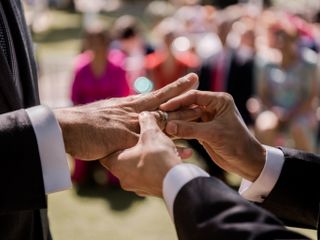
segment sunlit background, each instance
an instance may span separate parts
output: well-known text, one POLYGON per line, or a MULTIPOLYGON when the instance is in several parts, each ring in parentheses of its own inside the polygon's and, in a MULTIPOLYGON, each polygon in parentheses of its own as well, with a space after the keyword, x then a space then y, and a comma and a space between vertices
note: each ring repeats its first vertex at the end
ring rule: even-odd
MULTIPOLYGON (((149 92, 162 87, 189 72, 194 71, 202 74, 200 87, 205 90, 235 93, 236 102, 245 121, 261 141, 270 145, 285 145, 311 151, 318 151, 318 116, 316 116, 318 92, 319 73, 318 63, 320 46, 320 0, 276 0, 265 1, 259 0, 245 1, 229 0, 210 0, 204 1, 188 0, 155 1, 131 0, 24 0, 25 12, 34 42, 39 71, 39 86, 42 103, 54 107, 61 107, 81 104, 100 99, 149 92), (100 68, 106 63, 90 63, 101 50, 117 70, 113 70, 112 86, 106 85, 91 87, 97 81, 110 81, 102 78, 112 67, 100 68), (83 83, 86 75, 90 73, 93 82, 83 83), (295 75, 296 86, 285 83, 295 75), (297 110, 303 103, 307 107, 297 110), (309 63, 305 68, 304 61, 309 63), (105 28, 109 33, 105 34, 105 28)), ((97 165, 84 166, 68 156, 75 188, 62 192, 49 195, 49 214, 52 233, 55 240, 86 240, 90 239, 127 240, 177 240, 173 224, 162 200, 154 198, 141 198, 132 193, 122 191, 113 176, 97 165)), ((192 146, 195 150, 192 161, 228 183, 236 189, 240 180, 236 176, 226 175, 213 164, 196 142, 179 142, 179 144, 192 146)), ((311 237, 316 240, 315 231, 299 230, 311 237)))

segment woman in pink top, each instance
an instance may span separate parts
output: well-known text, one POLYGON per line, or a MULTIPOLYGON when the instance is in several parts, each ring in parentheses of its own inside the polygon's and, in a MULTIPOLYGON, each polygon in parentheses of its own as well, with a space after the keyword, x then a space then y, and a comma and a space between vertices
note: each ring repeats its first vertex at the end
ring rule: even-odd
MULTIPOLYGON (((96 27, 86 32, 84 42, 86 51, 78 56, 75 63, 74 73, 74 81, 73 81, 71 98, 74 105, 84 104, 103 99, 117 97, 123 97, 129 95, 129 87, 126 78, 126 72, 121 66, 124 57, 120 51, 113 50, 108 53, 108 46, 110 41, 109 36, 106 31, 99 27, 96 27)), ((73 177, 74 182, 79 183, 85 183, 94 167, 94 163, 81 161, 76 159, 73 177)), ((107 173, 108 181, 111 183, 117 183, 117 181, 111 174, 107 173)))

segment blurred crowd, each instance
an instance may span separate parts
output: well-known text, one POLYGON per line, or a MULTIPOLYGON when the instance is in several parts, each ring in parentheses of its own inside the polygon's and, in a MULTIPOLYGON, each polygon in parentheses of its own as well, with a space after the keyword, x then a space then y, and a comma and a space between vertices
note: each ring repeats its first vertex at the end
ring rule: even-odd
MULTIPOLYGON (((141 25, 138 18, 128 15, 117 18, 110 29, 103 28, 103 23, 93 20, 85 25, 81 53, 77 56, 74 67, 74 77, 71 96, 73 104, 82 104, 102 99, 148 92, 163 87, 189 72, 197 72, 200 79, 199 90, 231 93, 244 121, 262 143, 273 146, 282 145, 308 151, 316 151, 319 141, 317 112, 319 92, 320 12, 307 15, 289 12, 261 4, 236 4, 220 9, 212 5, 204 5, 196 0, 188 1, 152 1, 146 8, 150 22, 143 24, 149 27, 147 32, 141 25)), ((214 165, 200 144, 190 140, 190 145, 207 161, 211 174, 223 177, 222 171, 214 165)), ((74 176, 75 181, 81 182, 89 168, 88 164, 76 160, 74 176)), ((108 173, 108 179, 116 184, 117 180, 108 173)))

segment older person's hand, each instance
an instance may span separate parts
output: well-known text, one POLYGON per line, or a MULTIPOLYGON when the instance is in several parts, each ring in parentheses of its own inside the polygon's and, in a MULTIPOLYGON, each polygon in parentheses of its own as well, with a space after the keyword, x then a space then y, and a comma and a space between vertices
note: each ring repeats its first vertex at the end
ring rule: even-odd
MULTIPOLYGON (((141 132, 138 143, 133 147, 117 153, 100 161, 103 166, 110 170, 113 174, 119 178, 122 187, 126 190, 135 192, 139 195, 143 195, 162 196, 162 185, 164 177, 170 169, 176 165, 181 163, 182 161, 172 140, 163 133, 157 124, 156 120, 151 113, 143 112, 139 116, 141 132)), ((191 153, 190 150, 186 150, 183 154, 185 157, 189 157, 191 153)))
POLYGON ((235 173, 249 180, 253 181, 258 177, 262 170, 265 162, 265 149, 255 138, 250 132, 244 123, 235 105, 232 96, 226 93, 203 92, 192 90, 184 94, 168 101, 160 106, 161 110, 170 112, 183 110, 196 107, 202 109, 202 115, 199 122, 190 122, 184 121, 183 116, 180 120, 168 122, 166 128, 166 132, 170 135, 178 138, 189 139, 197 139, 204 147, 214 161, 221 167, 227 171, 235 173))
MULTIPOLYGON (((157 91, 147 94, 100 101, 90 104, 79 106, 53 110, 62 130, 66 152, 77 158, 85 160, 95 160, 100 159, 114 152, 128 148, 133 146, 137 143, 139 130, 138 115, 141 111, 150 111, 157 110, 161 104, 193 88, 198 82, 198 77, 194 74, 189 74, 184 77, 165 87, 157 91)), ((182 117, 191 119, 196 117, 197 112, 188 110, 181 113, 171 114, 169 120, 182 117)), ((160 121, 162 116, 157 111, 153 113, 160 121)))

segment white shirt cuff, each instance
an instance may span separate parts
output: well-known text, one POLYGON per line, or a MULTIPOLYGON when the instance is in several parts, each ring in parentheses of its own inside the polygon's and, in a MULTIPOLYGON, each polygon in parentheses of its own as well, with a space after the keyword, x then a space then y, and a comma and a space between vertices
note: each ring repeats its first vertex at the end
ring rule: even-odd
POLYGON ((172 168, 166 175, 163 181, 163 196, 167 206, 169 213, 173 220, 173 211, 174 201, 178 193, 184 185, 195 178, 200 177, 209 177, 209 174, 205 172, 205 171, 193 164, 179 164, 172 168))
POLYGON ((68 189, 72 187, 70 172, 66 156, 64 144, 61 130, 59 125, 52 112, 48 107, 44 106, 36 106, 26 110, 34 130, 36 136, 41 163, 45 192, 46 194, 50 193, 64 190, 68 189))
POLYGON ((261 173, 257 179, 253 182, 243 179, 240 186, 239 193, 245 198, 250 201, 262 203, 266 197, 267 197, 274 187, 279 178, 284 162, 284 156, 283 152, 279 149, 267 146, 264 146, 266 150, 266 160, 265 165, 261 173))

